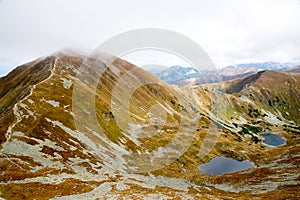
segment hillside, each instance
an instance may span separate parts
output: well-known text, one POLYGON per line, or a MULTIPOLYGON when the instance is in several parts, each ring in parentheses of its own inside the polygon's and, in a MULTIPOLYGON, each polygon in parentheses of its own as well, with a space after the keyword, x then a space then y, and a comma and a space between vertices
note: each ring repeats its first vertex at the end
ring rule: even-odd
POLYGON ((291 198, 300 193, 296 190, 299 179, 298 171, 300 162, 299 147, 300 118, 299 85, 300 78, 298 74, 269 71, 262 72, 248 77, 216 84, 206 84, 194 87, 185 87, 171 86, 149 73, 124 60, 116 58, 110 66, 106 66, 103 61, 110 58, 106 55, 95 55, 88 57, 72 52, 61 51, 49 56, 18 67, 0 80, 1 129, 0 168, 2 172, 0 182, 0 197, 7 199, 70 199, 119 198, 140 199, 149 198, 180 199, 184 198, 207 199, 223 198, 248 199, 254 197, 261 199, 269 197, 291 198), (199 166, 217 156, 222 156, 241 161, 248 160, 254 163, 255 167, 247 170, 219 175, 209 176, 201 173, 199 166), (267 132, 276 132, 287 139, 286 145, 274 148, 262 145, 260 133, 267 132))
POLYGON ((293 67, 288 70, 287 71, 287 72, 300 73, 300 65, 298 66, 293 67))
POLYGON ((299 74, 295 74, 282 72, 272 71, 263 71, 253 75, 240 80, 232 81, 226 89, 225 88, 226 93, 231 94, 236 93, 240 95, 245 96, 256 105, 260 106, 265 109, 272 112, 277 113, 284 119, 293 120, 298 124, 300 123, 299 119, 300 100, 299 102, 300 92, 299 94, 300 89, 299 84, 300 78, 299 74))
POLYGON ((1 100, 0 103, 0 120, 1 124, 0 131, 0 143, 5 142, 4 133, 7 129, 9 124, 13 122, 13 108, 16 103, 30 93, 31 87, 32 86, 44 80, 49 76, 51 72, 51 68, 54 63, 54 57, 50 55, 50 57, 38 59, 37 60, 24 65, 17 68, 4 77, 0 78, 0 96, 1 100))

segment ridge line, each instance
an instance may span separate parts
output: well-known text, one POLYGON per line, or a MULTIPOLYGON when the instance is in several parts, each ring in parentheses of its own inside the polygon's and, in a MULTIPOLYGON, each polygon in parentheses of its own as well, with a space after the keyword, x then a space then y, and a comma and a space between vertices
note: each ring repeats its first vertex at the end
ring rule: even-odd
POLYGON ((18 105, 29 98, 32 94, 37 85, 41 84, 46 81, 50 79, 54 74, 54 72, 56 68, 56 63, 58 59, 59 58, 55 58, 54 62, 53 67, 50 71, 50 74, 47 78, 40 82, 31 86, 29 94, 22 99, 15 103, 13 107, 13 112, 17 119, 15 123, 14 121, 8 128, 6 133, 5 134, 6 142, 2 143, 4 144, 10 140, 12 135, 12 130, 18 123, 22 121, 22 117, 20 113, 18 111, 18 105))

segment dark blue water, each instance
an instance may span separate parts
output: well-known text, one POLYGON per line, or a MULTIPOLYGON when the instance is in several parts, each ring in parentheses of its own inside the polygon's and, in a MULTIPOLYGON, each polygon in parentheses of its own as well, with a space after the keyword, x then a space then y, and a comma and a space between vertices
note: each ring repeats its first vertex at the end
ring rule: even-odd
POLYGON ((285 144, 286 142, 286 140, 285 139, 281 137, 276 134, 270 133, 264 133, 259 135, 263 137, 263 141, 262 143, 269 146, 280 146, 285 144))
POLYGON ((199 166, 200 169, 202 174, 211 175, 222 174, 226 173, 235 172, 248 169, 254 167, 254 164, 251 162, 247 160, 243 161, 239 161, 221 156, 222 157, 217 157, 212 159, 210 162, 203 164, 199 166))

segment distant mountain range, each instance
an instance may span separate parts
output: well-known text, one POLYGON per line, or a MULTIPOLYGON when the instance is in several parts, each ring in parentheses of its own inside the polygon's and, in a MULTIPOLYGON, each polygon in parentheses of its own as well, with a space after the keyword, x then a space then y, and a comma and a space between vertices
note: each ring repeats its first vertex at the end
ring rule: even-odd
POLYGON ((269 61, 271 62, 254 63, 240 64, 238 64, 234 66, 233 65, 225 67, 226 68, 231 68, 229 67, 238 68, 258 68, 268 70, 277 70, 284 71, 299 64, 298 62, 294 63, 295 62, 285 63, 275 62, 269 61))
POLYGON ((296 73, 300 73, 300 65, 293 67, 286 71, 296 73))
POLYGON ((225 67, 220 70, 208 71, 203 71, 199 72, 196 68, 190 67, 172 66, 160 72, 156 72, 155 75, 162 80, 171 84, 179 85, 181 86, 189 84, 196 85, 207 83, 213 83, 225 81, 234 79, 238 78, 242 78, 256 73, 260 71, 269 70, 282 71, 286 71, 293 70, 290 72, 296 72, 296 73, 300 71, 299 66, 295 66, 300 64, 300 63, 290 63, 268 62, 264 62, 262 63, 255 63, 241 64, 233 65, 225 67))
POLYGON ((300 64, 300 63, 289 63, 271 62, 264 62, 260 63, 256 63, 240 64, 228 66, 222 69, 220 72, 221 75, 234 75, 246 73, 251 72, 255 72, 266 70, 285 71, 295 66, 300 64))
POLYGON ((180 80, 192 78, 199 77, 200 75, 200 74, 197 69, 196 69, 192 67, 183 67, 176 65, 178 66, 173 66, 155 74, 157 77, 164 81, 168 82, 172 82, 180 80))

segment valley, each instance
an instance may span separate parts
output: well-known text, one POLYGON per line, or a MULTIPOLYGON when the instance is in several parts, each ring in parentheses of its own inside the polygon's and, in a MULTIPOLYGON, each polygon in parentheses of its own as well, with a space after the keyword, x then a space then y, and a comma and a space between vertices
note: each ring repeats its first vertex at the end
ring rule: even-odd
POLYGON ((265 70, 221 82, 189 86, 179 86, 168 84, 150 73, 120 58, 115 58, 111 66, 105 66, 103 60, 108 55, 96 55, 89 57, 73 52, 60 51, 48 56, 18 67, 6 76, 0 79, 0 197, 4 199, 156 199, 263 199, 297 199, 300 195, 299 189, 300 139, 300 74, 288 71, 284 72, 265 70), (250 162, 254 164, 246 168, 227 173, 206 175, 199 166, 208 163, 219 156, 239 162, 250 162), (282 146, 268 146, 263 144, 263 133, 275 133, 286 141, 282 146))

